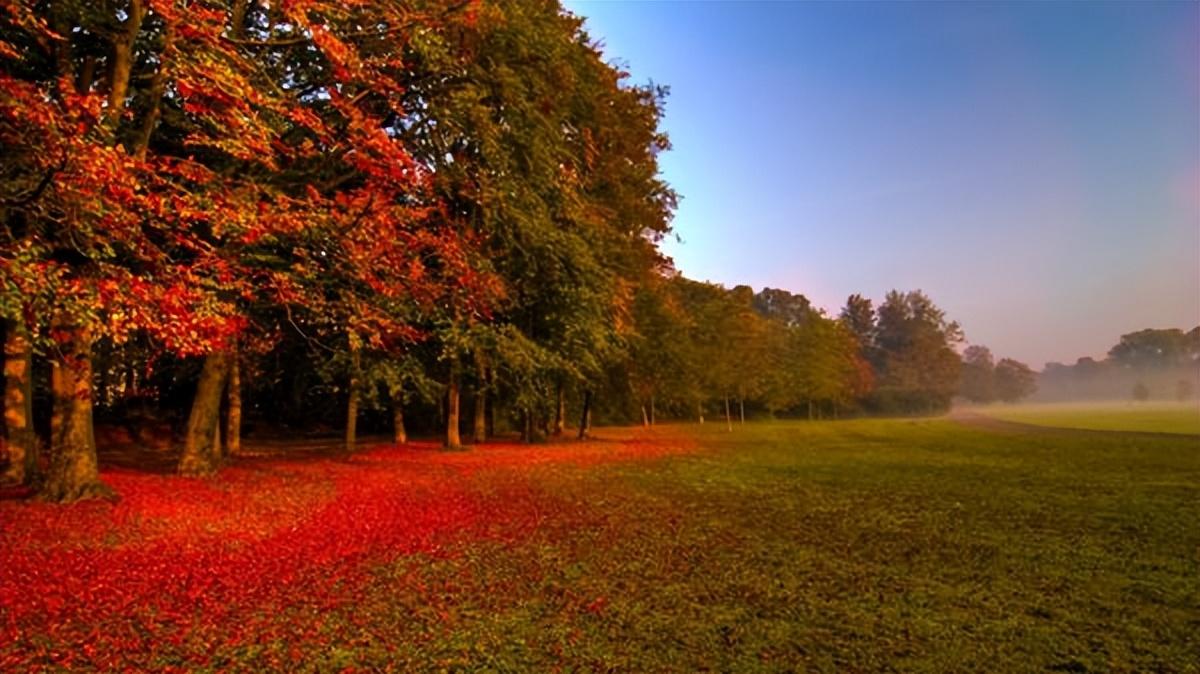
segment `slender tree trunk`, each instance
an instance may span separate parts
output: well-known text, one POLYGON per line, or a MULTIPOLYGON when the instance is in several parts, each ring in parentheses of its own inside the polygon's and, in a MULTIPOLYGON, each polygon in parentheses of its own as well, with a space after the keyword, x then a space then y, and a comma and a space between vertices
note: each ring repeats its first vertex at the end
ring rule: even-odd
POLYGON ((350 346, 351 357, 347 404, 347 415, 345 429, 344 450, 346 454, 351 454, 355 450, 358 412, 361 383, 360 376, 361 356, 358 348, 350 346))
POLYGON ((15 321, 8 321, 5 326, 4 359, 4 418, 5 438, 9 463, 2 477, 7 480, 21 484, 29 484, 35 476, 37 469, 36 437, 33 426, 32 401, 32 348, 24 326, 15 321))
POLYGON ((391 399, 393 419, 393 442, 397 445, 402 445, 407 443, 407 436, 404 417, 403 404, 403 390, 401 385, 397 384, 390 387, 389 392, 391 399))
POLYGON ((109 77, 109 87, 108 106, 105 112, 105 121, 110 131, 115 133, 124 112, 134 57, 134 45, 146 12, 143 0, 131 0, 126 10, 126 17, 123 30, 112 37, 112 50, 109 77))
POLYGON ((526 410, 522 410, 521 417, 521 441, 525 443, 530 443, 533 439, 533 422, 531 413, 526 410))
POLYGON ((578 439, 582 440, 586 438, 590 427, 592 392, 590 389, 585 391, 579 427, 578 439))
POLYGON ((814 419, 813 403, 810 399, 807 403, 808 416, 808 420, 811 421, 814 419))
POLYGON ((553 435, 560 436, 565 432, 565 416, 566 412, 565 401, 565 389, 564 384, 560 381, 557 386, 556 395, 556 408, 553 432, 553 435))
POLYGON ((485 442, 487 437, 487 399, 486 376, 486 366, 480 363, 477 373, 477 382, 474 403, 472 433, 472 441, 476 444, 481 444, 485 442))
POLYGON ((58 421, 52 438, 49 469, 39 497, 45 500, 59 502, 69 502, 89 498, 110 498, 115 496, 111 489, 100 482, 92 418, 92 393, 91 332, 84 328, 72 327, 65 330, 70 335, 52 381, 55 412, 58 421))
POLYGON ((656 423, 656 403, 655 396, 651 394, 650 398, 649 419, 649 423, 652 428, 656 423))
POLYGON ((461 447, 459 431, 459 375, 457 361, 451 363, 451 370, 447 387, 446 408, 445 447, 450 448, 457 448, 461 447))
POLYGON ((745 419, 744 398, 739 397, 738 404, 739 402, 739 409, 740 423, 743 424, 745 423, 745 419))
POLYGON ((236 346, 230 358, 227 388, 227 398, 228 408, 226 420, 224 449, 227 455, 238 456, 241 452, 241 432, 242 402, 240 376, 240 358, 236 346))
POLYGON ((732 430, 732 424, 730 411, 729 398, 730 397, 726 396, 724 397, 725 417, 727 424, 727 430, 731 432, 732 430))
POLYGON ((646 405, 642 403, 641 408, 642 419, 644 428, 649 428, 650 424, 649 418, 646 405))
POLYGON ((96 372, 95 381, 96 387, 94 403, 94 409, 105 409, 110 407, 110 376, 113 348, 111 342, 104 340, 94 350, 93 362, 96 372))
POLYGON ((474 403, 472 430, 472 442, 475 444, 481 444, 485 442, 487 438, 487 395, 485 390, 479 390, 475 392, 474 403))
POLYGON ((703 403, 698 403, 697 406, 699 423, 702 425, 706 422, 705 421, 703 406, 703 403))
POLYGON ((166 91, 167 73, 168 65, 172 55, 175 31, 175 22, 165 20, 162 38, 162 47, 157 68, 151 82, 149 97, 150 107, 144 117, 137 137, 134 141, 133 152, 138 159, 144 159, 152 135, 161 115, 161 102, 166 91))
POLYGON ((183 451, 178 468, 180 475, 202 476, 214 473, 219 467, 221 454, 219 443, 219 416, 221 398, 229 368, 228 353, 219 350, 205 357, 188 421, 183 451))

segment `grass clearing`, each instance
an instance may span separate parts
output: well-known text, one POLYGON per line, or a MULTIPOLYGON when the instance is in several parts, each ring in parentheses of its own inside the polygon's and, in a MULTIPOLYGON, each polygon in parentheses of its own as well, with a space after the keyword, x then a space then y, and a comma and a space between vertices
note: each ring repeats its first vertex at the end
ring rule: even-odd
POLYGON ((344 462, 255 462, 235 467, 211 482, 116 473, 125 502, 67 507, 0 502, 0 669, 140 669, 464 671, 567 670, 640 671, 1196 671, 1200 640, 1200 450, 1193 438, 976 427, 943 419, 747 424, 728 434, 719 424, 624 431, 603 442, 536 447, 492 446, 457 454, 383 448, 344 462), (84 568, 80 595, 28 590, 28 580, 68 582, 84 568), (228 523, 254 523, 246 536, 231 536, 228 523))
POLYGON ((1049 427, 1109 431, 1127 431, 1200 435, 1200 403, 1138 402, 1110 402, 1106 403, 1055 403, 1012 405, 996 405, 974 408, 973 412, 1001 420, 1049 427))

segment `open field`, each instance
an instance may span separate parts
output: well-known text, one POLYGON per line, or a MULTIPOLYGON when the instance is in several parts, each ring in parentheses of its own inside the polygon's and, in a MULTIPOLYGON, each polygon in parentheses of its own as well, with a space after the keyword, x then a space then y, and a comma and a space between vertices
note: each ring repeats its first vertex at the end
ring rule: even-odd
POLYGON ((974 412, 1006 421, 1052 427, 1112 431, 1127 431, 1200 435, 1200 403, 1143 402, 1109 402, 1105 403, 1059 403, 1008 405, 999 404, 990 406, 973 408, 974 412))
POLYGON ((600 441, 529 447, 499 444, 448 454, 427 447, 374 449, 346 461, 318 458, 245 460, 208 481, 109 469, 103 476, 123 494, 122 502, 56 506, 0 500, 0 671, 149 669, 264 671, 410 670, 825 671, 1197 671, 1200 648, 1200 450, 1194 438, 978 427, 951 420, 747 424, 727 434, 719 424, 604 431, 600 441))

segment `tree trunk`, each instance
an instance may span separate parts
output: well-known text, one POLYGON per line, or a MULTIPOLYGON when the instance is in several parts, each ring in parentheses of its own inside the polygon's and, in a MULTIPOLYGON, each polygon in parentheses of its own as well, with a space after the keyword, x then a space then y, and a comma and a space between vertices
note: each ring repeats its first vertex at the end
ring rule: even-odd
POLYGON ((360 379, 360 370, 361 358, 359 350, 355 347, 350 346, 351 359, 348 388, 347 409, 344 444, 344 452, 349 455, 355 451, 358 410, 361 384, 360 379))
POLYGON ((51 443, 49 470, 39 496, 45 501, 68 502, 89 498, 110 498, 116 495, 99 480, 92 416, 92 373, 91 352, 92 338, 89 329, 70 327, 65 329, 69 336, 61 358, 57 363, 52 382, 56 423, 51 443))
POLYGON ((739 407, 740 423, 744 424, 745 422, 744 398, 739 397, 739 407))
POLYGON ((642 404, 640 410, 641 408, 642 419, 644 428, 648 428, 650 425, 649 418, 646 405, 642 404))
POLYGON ((725 418, 727 422, 727 430, 731 432, 732 430, 732 424, 730 411, 729 398, 730 397, 724 396, 725 418))
POLYGON ((530 443, 533 439, 533 421, 531 413, 524 409, 521 414, 522 423, 521 424, 521 441, 525 443, 530 443))
POLYGON ((649 419, 649 423, 652 428, 656 423, 656 405, 655 396, 651 395, 650 398, 649 419))
POLYGON ((112 40, 112 56, 109 74, 109 88, 108 105, 105 114, 105 121, 110 131, 115 134, 124 113, 134 58, 134 45, 146 12, 143 0, 131 0, 127 9, 124 30, 114 36, 112 40))
POLYGON ((226 419, 224 448, 227 455, 238 456, 241 452, 241 428, 242 406, 239 353, 235 349, 230 358, 227 388, 227 397, 228 409, 226 419))
POLYGON ((447 387, 446 408, 445 448, 457 448, 461 447, 459 431, 459 375, 456 361, 451 363, 451 370, 447 387))
POLYGON ((37 468, 36 437, 33 426, 32 401, 32 347, 24 327, 15 321, 8 321, 5 326, 4 359, 4 418, 5 438, 9 463, 3 475, 4 479, 21 484, 29 484, 35 476, 37 468))
POLYGON ((226 352, 219 351, 211 353, 205 357, 188 421, 183 451, 178 468, 179 474, 189 476, 202 476, 214 473, 220 465, 219 418, 220 404, 226 376, 229 370, 229 358, 226 352))
POLYGON ((473 413, 472 432, 472 442, 476 444, 481 444, 485 442, 487 438, 487 395, 485 390, 480 390, 475 392, 473 413))
POLYGON ((473 415, 472 436, 472 443, 481 444, 485 442, 487 437, 487 405, 486 366, 480 365, 477 373, 478 377, 475 394, 473 415))
POLYGON ((407 437, 403 408, 403 391, 401 385, 394 385, 388 390, 391 398, 393 421, 393 442, 397 445, 402 445, 407 443, 407 437))
POLYGON ((703 408, 703 403, 697 403, 698 416, 698 420, 701 425, 705 423, 703 408))
POLYGON ((579 427, 578 439, 582 440, 586 438, 590 427, 591 408, 592 394, 591 390, 585 390, 584 397, 579 427))
POLYGON ((808 421, 812 421, 814 417, 813 412, 813 404, 810 399, 807 403, 808 417, 808 421))
POLYGON ((557 386, 556 397, 556 409, 553 432, 554 436, 561 436, 565 430, 565 416, 566 412, 565 401, 565 388, 561 380, 557 386))

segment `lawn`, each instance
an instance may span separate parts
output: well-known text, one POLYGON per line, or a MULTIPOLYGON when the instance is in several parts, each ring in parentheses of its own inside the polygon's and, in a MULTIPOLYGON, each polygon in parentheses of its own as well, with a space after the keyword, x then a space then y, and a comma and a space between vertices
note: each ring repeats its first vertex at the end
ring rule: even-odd
POLYGON ((347 460, 246 459, 209 481, 124 471, 103 474, 125 496, 121 502, 57 506, 0 501, 0 671, 141 669, 281 671, 554 671, 1196 671, 1200 646, 1200 450, 1194 438, 975 426, 952 420, 749 423, 728 433, 718 424, 603 431, 600 441, 529 447, 496 443, 464 453, 441 453, 428 446, 373 449, 347 460))
POLYGON ((1009 405, 998 405, 976 408, 975 412, 1006 421, 1062 428, 1114 431, 1128 431, 1200 435, 1200 403, 1130 402, 1112 402, 1108 403, 1072 403, 1009 405))

